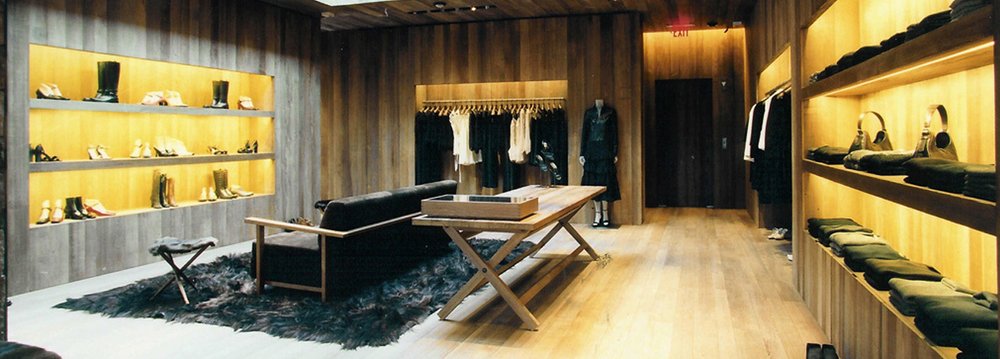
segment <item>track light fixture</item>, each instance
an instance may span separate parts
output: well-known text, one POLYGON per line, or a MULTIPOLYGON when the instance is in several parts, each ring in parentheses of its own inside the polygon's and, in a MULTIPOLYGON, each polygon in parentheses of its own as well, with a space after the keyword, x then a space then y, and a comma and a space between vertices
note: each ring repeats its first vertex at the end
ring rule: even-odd
POLYGON ((410 11, 409 14, 414 15, 418 15, 438 13, 457 12, 469 11, 474 12, 481 10, 496 9, 496 5, 489 4, 481 5, 474 5, 462 7, 454 7, 448 8, 446 2, 438 2, 432 3, 435 9, 427 10, 410 11))

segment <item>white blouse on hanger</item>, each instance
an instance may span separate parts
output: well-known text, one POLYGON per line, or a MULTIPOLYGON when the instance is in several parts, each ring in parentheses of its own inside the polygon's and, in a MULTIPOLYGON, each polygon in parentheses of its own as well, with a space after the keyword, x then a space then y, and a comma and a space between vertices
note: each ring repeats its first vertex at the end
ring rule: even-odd
POLYGON ((471 150, 469 137, 470 133, 470 116, 467 112, 461 111, 453 111, 449 114, 449 118, 453 132, 453 155, 456 156, 456 171, 459 165, 467 166, 476 164, 478 162, 476 154, 471 150))
POLYGON ((516 118, 511 121, 510 126, 510 140, 508 154, 511 161, 518 164, 522 164, 528 161, 527 155, 531 150, 530 125, 536 114, 535 110, 523 109, 516 114, 516 118))

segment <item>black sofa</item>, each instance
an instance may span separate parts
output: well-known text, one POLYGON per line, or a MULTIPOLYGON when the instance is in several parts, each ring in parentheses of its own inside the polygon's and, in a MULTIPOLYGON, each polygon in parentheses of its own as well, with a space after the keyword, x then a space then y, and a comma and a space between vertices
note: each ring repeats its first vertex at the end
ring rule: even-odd
MULTIPOLYGON (((270 283, 284 283, 286 287, 305 286, 322 293, 324 300, 328 295, 345 296, 372 285, 397 276, 423 261, 447 253, 450 240, 441 228, 412 225, 410 219, 420 213, 420 203, 423 199, 456 192, 458 182, 447 180, 426 184, 320 202, 325 203, 325 209, 318 228, 302 226, 247 217, 246 223, 298 230, 294 232, 274 234, 266 237, 261 261, 262 276, 270 283), (326 286, 322 286, 322 260, 320 250, 322 241, 326 241, 326 286)), ((256 242, 252 254, 256 258, 256 242)))

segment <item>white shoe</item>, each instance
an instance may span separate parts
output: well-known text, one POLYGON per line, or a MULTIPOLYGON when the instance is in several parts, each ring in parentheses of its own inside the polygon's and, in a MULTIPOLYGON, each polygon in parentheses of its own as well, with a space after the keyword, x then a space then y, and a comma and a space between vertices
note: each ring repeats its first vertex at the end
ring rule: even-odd
POLYGON ((195 154, 188 151, 185 145, 180 140, 170 137, 165 137, 164 140, 166 148, 170 149, 179 156, 190 156, 195 154))
POLYGON ((215 192, 215 191, 214 187, 210 187, 208 191, 208 198, 207 196, 208 201, 213 202, 217 200, 218 198, 215 192))
POLYGON ((137 139, 134 144, 135 145, 129 157, 132 158, 139 158, 142 154, 142 150, 143 148, 141 139, 137 139))
POLYGON ((142 158, 151 158, 152 156, 151 147, 149 143, 145 143, 142 152, 142 158))
POLYGON ((200 197, 199 197, 198 201, 200 202, 204 202, 208 201, 208 192, 207 188, 203 187, 201 191, 200 197))

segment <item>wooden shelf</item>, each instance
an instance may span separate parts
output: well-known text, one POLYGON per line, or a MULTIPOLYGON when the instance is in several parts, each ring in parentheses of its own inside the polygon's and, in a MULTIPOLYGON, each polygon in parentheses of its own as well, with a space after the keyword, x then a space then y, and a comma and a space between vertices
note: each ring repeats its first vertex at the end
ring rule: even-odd
POLYGON ((885 309, 891 313, 917 336, 922 340, 935 352, 943 358, 955 358, 959 352, 958 348, 941 346, 936 345, 930 341, 914 323, 914 317, 904 315, 889 301, 889 292, 876 289, 864 279, 863 272, 856 272, 846 265, 842 257, 835 255, 830 248, 824 246, 818 242, 815 238, 809 237, 815 245, 819 247, 836 262, 857 281, 859 285, 863 287, 874 297, 880 302, 885 309))
POLYGON ((29 171, 33 173, 40 172, 48 172, 71 171, 136 167, 148 167, 178 165, 210 163, 233 162, 274 159, 274 153, 257 153, 253 154, 204 155, 168 157, 111 159, 105 160, 61 161, 57 162, 31 162, 29 171))
POLYGON ((804 171, 869 194, 966 226, 996 236, 996 203, 910 184, 903 181, 903 176, 879 176, 864 172, 847 169, 842 166, 833 166, 810 160, 803 160, 804 171))
MULTIPOLYGON (((234 199, 228 200, 219 199, 213 202, 204 202, 192 201, 178 202, 178 207, 156 209, 151 207, 147 208, 135 209, 116 211, 113 209, 108 209, 115 212, 116 216, 101 217, 85 220, 75 220, 67 219, 60 223, 34 224, 30 224, 29 229, 46 228, 57 226, 68 226, 89 223, 98 223, 105 220, 137 215, 146 213, 175 211, 190 207, 218 204, 239 201, 253 200, 253 199, 273 197, 273 193, 256 193, 252 196, 248 197, 239 197, 234 199)), ((33 221, 38 217, 31 217, 33 221)), ((32 214, 36 216, 39 214, 32 214)))
POLYGON ((993 55, 992 6, 988 6, 956 21, 900 45, 866 61, 851 67, 820 81, 803 88, 803 98, 808 99, 820 96, 855 96, 871 93, 898 86, 917 82, 965 70, 993 64, 993 55))
POLYGON ((189 115, 198 116, 254 117, 274 117, 274 111, 261 111, 222 109, 209 109, 197 107, 186 107, 152 106, 133 104, 86 102, 82 101, 69 101, 38 99, 29 99, 29 109, 106 112, 157 114, 189 115))

